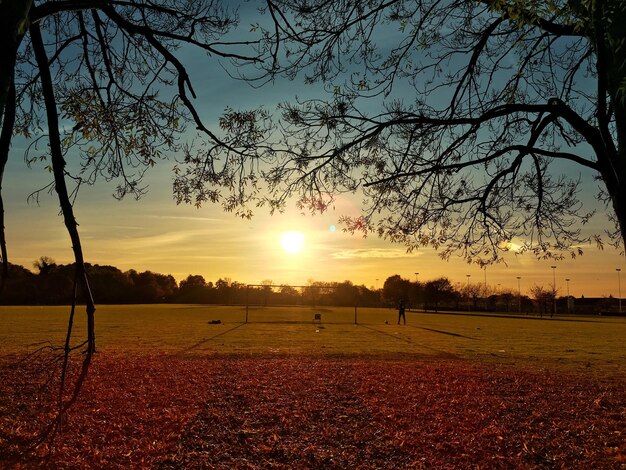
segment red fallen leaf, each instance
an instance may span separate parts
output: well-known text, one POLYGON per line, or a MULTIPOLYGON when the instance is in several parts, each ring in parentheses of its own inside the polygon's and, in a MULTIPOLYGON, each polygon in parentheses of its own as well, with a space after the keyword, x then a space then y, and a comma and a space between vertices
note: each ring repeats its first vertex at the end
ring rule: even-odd
MULTIPOLYGON (((607 467, 616 462, 614 447, 604 452, 606 437, 624 428, 624 415, 614 413, 625 405, 623 381, 604 383, 572 376, 502 368, 495 370, 475 364, 358 359, 264 358, 179 359, 158 355, 124 359, 124 363, 100 357, 87 386, 90 393, 70 413, 64 444, 53 449, 49 466, 159 466, 168 458, 178 466, 237 467, 238 458, 252 461, 260 452, 270 465, 297 467, 356 466, 407 468, 413 461, 429 466, 533 467, 549 461, 571 467, 581 466, 581 452, 587 455, 584 466, 607 467), (245 427, 251 431, 244 443, 232 438, 245 427), (262 441, 267 436, 277 437, 271 447, 262 441), (212 455, 227 455, 222 462, 211 461, 212 455), (199 452, 193 449, 219 449, 219 452, 199 452), (151 377, 149 384, 136 379, 145 376, 151 377), (593 401, 602 395, 602 407, 593 401), (96 457, 92 450, 97 448, 102 453, 96 457), (529 444, 520 452, 521 442, 529 444)), ((8 400, 0 393, 0 416, 27 396, 15 390, 8 400)), ((26 385, 32 377, 13 374, 10 378, 26 385)), ((32 433, 33 421, 24 416, 18 420, 32 433)), ((5 371, 0 368, 0 384, 10 383, 5 371)), ((51 416, 47 412, 38 416, 40 424, 51 416)))

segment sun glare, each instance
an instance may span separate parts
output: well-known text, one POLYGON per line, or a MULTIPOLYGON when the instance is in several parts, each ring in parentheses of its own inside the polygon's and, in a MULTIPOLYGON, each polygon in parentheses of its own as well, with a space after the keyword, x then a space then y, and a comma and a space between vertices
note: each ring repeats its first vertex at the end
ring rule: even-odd
POLYGON ((301 251, 303 247, 304 241, 304 237, 303 233, 296 231, 290 231, 282 234, 281 239, 281 245, 284 251, 290 254, 295 254, 301 251))

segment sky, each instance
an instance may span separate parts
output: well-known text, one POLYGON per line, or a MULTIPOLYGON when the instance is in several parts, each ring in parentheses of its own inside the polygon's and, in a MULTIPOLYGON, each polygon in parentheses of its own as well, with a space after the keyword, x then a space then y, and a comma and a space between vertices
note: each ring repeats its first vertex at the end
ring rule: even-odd
MULTIPOLYGON (((199 208, 176 204, 172 196, 173 160, 158 164, 145 178, 150 192, 140 200, 127 199, 120 201, 113 198, 114 184, 101 181, 92 187, 83 187, 74 206, 86 260, 92 264, 112 265, 122 269, 148 270, 172 275, 179 281, 191 274, 200 274, 213 283, 219 278, 253 284, 268 280, 276 284, 303 285, 310 280, 339 282, 347 280, 374 288, 381 287, 388 276, 398 274, 407 279, 425 281, 446 275, 453 283, 486 282, 492 289, 528 292, 533 285, 550 286, 555 281, 560 293, 586 297, 617 296, 620 282, 626 292, 626 277, 619 279, 615 268, 626 269, 624 257, 610 247, 600 250, 594 246, 586 246, 584 255, 574 260, 555 261, 537 260, 530 254, 507 257, 507 263, 481 269, 459 258, 443 261, 433 249, 422 249, 408 254, 403 246, 372 237, 346 234, 337 221, 341 215, 359 215, 360 201, 358 195, 339 198, 333 210, 314 216, 300 214, 292 204, 285 213, 271 216, 261 211, 251 220, 242 220, 209 204, 199 208), (290 253, 280 244, 283 234, 295 230, 302 235, 302 249, 296 253, 290 253)), ((50 177, 43 165, 27 168, 23 161, 23 153, 27 142, 17 139, 13 146, 3 185, 9 261, 33 270, 33 262, 41 256, 53 257, 59 264, 72 262, 71 244, 64 226, 55 194, 42 193, 38 203, 28 201, 28 195, 49 181, 50 177)), ((295 82, 282 81, 259 90, 230 78, 211 62, 189 55, 187 63, 198 94, 197 105, 207 126, 213 126, 226 106, 246 108, 263 105, 269 110, 279 102, 296 96, 316 96, 321 90, 295 82)), ((598 217, 591 227, 601 231, 604 218, 598 217)), ((585 181, 590 192, 595 182, 585 181)))
MULTIPOLYGON (((572 296, 618 296, 617 268, 626 266, 618 252, 608 247, 601 251, 593 246, 585 247, 585 254, 575 260, 553 261, 538 261, 531 255, 511 256, 506 265, 490 266, 483 270, 460 259, 441 260, 434 249, 422 249, 408 254, 403 246, 371 237, 346 234, 338 223, 339 215, 357 215, 359 210, 358 199, 340 198, 334 209, 317 216, 302 215, 292 207, 285 213, 271 216, 261 211, 251 220, 243 220, 230 213, 225 213, 217 206, 207 205, 200 208, 175 204, 171 192, 172 174, 166 162, 148 175, 149 193, 140 200, 127 199, 119 201, 112 197, 113 185, 105 183, 83 188, 74 206, 87 262, 113 266, 123 269, 149 270, 172 275, 179 281, 191 274, 201 274, 208 282, 226 278, 243 283, 256 284, 266 280, 279 284, 302 285, 311 280, 341 282, 345 280, 375 288, 381 287, 388 276, 398 274, 407 279, 425 281, 446 275, 453 284, 471 282, 486 282, 492 289, 517 291, 519 275, 522 294, 534 285, 550 286, 555 278, 559 292, 566 294, 568 285, 572 296), (290 230, 303 234, 302 249, 297 253, 288 253, 281 244, 281 237, 290 230)), ((35 189, 36 173, 44 170, 17 168, 13 164, 8 169, 4 186, 7 240, 10 261, 33 270, 32 263, 41 256, 53 257, 59 264, 72 262, 71 244, 59 213, 56 195, 42 194, 39 204, 26 202, 28 194, 35 189)))

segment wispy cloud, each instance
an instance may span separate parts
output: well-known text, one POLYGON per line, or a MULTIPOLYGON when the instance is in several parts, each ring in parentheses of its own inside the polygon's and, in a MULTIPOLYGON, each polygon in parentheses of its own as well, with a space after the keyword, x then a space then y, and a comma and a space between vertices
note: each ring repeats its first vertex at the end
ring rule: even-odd
POLYGON ((355 249, 339 251, 331 254, 331 257, 335 259, 370 259, 372 258, 385 259, 415 257, 421 256, 422 252, 416 252, 408 253, 405 249, 397 248, 391 248, 387 249, 383 248, 374 248, 372 249, 355 249))
POLYGON ((181 216, 161 215, 155 214, 153 215, 149 215, 148 218, 162 219, 173 220, 184 220, 202 222, 223 222, 225 219, 207 217, 189 216, 181 216))

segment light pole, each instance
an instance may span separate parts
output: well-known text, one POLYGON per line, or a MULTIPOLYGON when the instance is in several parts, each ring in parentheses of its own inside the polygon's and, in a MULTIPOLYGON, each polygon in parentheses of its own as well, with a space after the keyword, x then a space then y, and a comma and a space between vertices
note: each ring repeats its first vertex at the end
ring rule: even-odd
POLYGON ((570 278, 566 278, 567 292, 567 313, 570 314, 570 295, 569 284, 570 278))
POLYGON ((419 272, 415 272, 416 283, 418 282, 418 278, 419 272))
POLYGON ((470 279, 471 275, 469 274, 466 275, 467 279, 467 287, 468 305, 468 311, 470 311, 470 279))
POLYGON ((488 303, 487 298, 488 300, 487 281, 487 267, 485 264, 484 269, 484 287, 483 296, 485 308, 486 310, 488 307, 488 303))
POLYGON ((556 283, 555 274, 556 266, 551 266, 551 267, 553 271, 553 314, 556 314, 556 283))
POLYGON ((621 289, 621 277, 620 279, 621 268, 616 268, 616 271, 618 275, 618 290, 619 308, 619 312, 622 313, 622 308, 621 289))
POLYGON ((518 313, 521 313, 521 286, 520 282, 521 280, 521 276, 517 276, 518 286, 518 313))
POLYGON ((486 296, 487 288, 487 267, 485 264, 484 269, 484 286, 485 294, 486 296))

